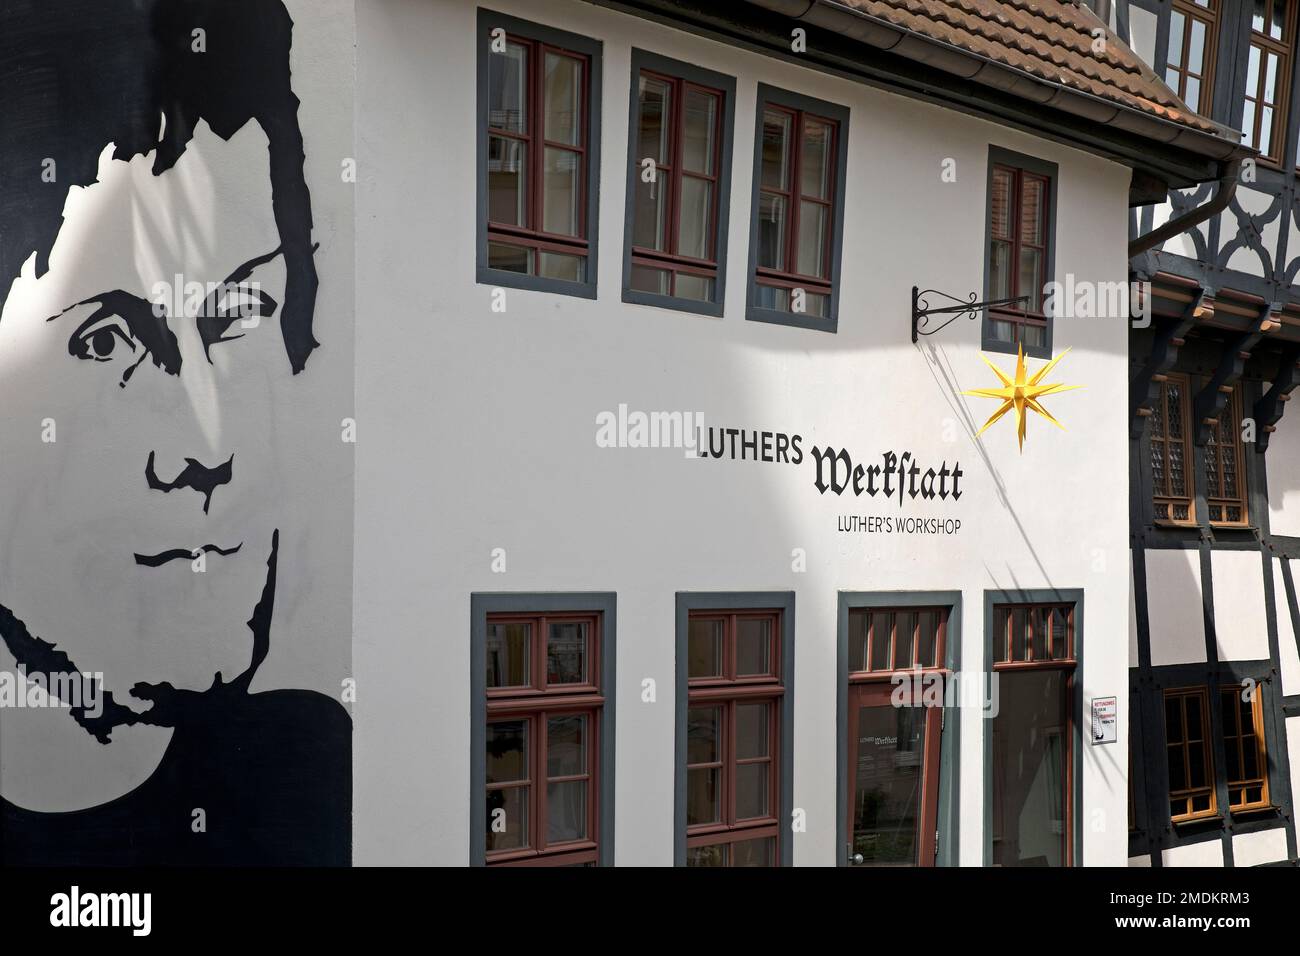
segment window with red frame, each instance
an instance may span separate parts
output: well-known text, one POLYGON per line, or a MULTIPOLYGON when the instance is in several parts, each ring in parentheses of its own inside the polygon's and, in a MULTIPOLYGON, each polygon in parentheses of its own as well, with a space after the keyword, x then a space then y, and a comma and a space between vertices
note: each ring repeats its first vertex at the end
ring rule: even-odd
POLYGON ((638 78, 639 95, 636 158, 638 167, 648 159, 654 162, 654 176, 648 181, 639 174, 636 179, 632 234, 631 290, 705 302, 716 301, 718 276, 717 246, 720 196, 725 92, 655 70, 642 69, 638 78))
POLYGON ((1295 0, 1253 0, 1242 117, 1240 126, 1243 144, 1258 150, 1262 161, 1273 164, 1280 163, 1283 157, 1286 125, 1288 92, 1291 80, 1290 63, 1293 55, 1295 0))
POLYGON ((491 53, 488 66, 487 143, 487 266, 524 275, 577 282, 586 282, 590 240, 587 201, 589 115, 591 57, 515 33, 508 33, 503 51, 491 53))
POLYGON ((487 724, 486 743, 486 864, 595 865, 598 848, 598 757, 604 699, 599 681, 599 615, 562 613, 550 615, 496 614, 488 617, 486 647, 487 724))
POLYGON ((769 101, 764 107, 759 147, 758 221, 754 307, 783 312, 800 312, 818 318, 831 318, 833 255, 837 205, 836 189, 840 128, 839 121, 769 101))
POLYGON ((1217 42, 1217 0, 1173 0, 1170 18, 1166 68, 1166 82, 1194 112, 1208 113, 1210 108, 1212 76, 1217 42))
POLYGON ((1050 280, 1051 248, 1051 176, 1002 163, 995 163, 991 170, 989 208, 989 264, 988 299, 992 301, 1025 297, 1025 301, 989 308, 985 335, 994 342, 1042 349, 1048 346, 1047 328, 1048 320, 1044 312, 1044 284, 1050 280))
POLYGON ((689 619, 686 797, 687 866, 775 866, 779 864, 779 742, 781 734, 781 705, 785 692, 781 679, 780 613, 773 611, 692 612, 689 619))
POLYGON ((1248 509, 1243 469, 1244 457, 1241 439, 1242 427, 1241 404, 1238 391, 1233 391, 1217 420, 1210 428, 1205 450, 1206 470, 1206 501, 1209 520, 1212 524, 1229 525, 1244 525, 1248 523, 1248 509))

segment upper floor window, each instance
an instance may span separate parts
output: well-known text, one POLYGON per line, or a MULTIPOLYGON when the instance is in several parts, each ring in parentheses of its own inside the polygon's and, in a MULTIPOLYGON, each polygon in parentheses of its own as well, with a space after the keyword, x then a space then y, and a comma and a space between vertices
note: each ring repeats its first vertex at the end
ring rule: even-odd
POLYGON ((1243 143, 1258 150, 1262 159, 1272 163, 1280 163, 1283 155, 1283 134, 1286 128, 1287 92, 1290 82, 1290 64, 1294 43, 1294 22, 1295 0, 1253 0, 1253 7, 1247 65, 1243 115, 1241 123, 1243 143))
POLYGON ((1211 105, 1211 88, 1217 38, 1217 0, 1173 0, 1169 31, 1166 71, 1166 82, 1193 111, 1209 114, 1211 105))
POLYGON ((758 95, 751 233, 751 275, 747 318, 835 332, 837 322, 848 127, 848 110, 831 104, 761 85, 758 95))
POLYGON ((595 297, 595 245, 593 241, 597 195, 600 44, 586 38, 479 10, 478 147, 479 151, 478 280, 494 284, 595 297))
POLYGON ((626 250, 624 268, 624 300, 716 315, 722 314, 735 82, 732 78, 639 50, 634 50, 626 250))
POLYGON ((1164 691, 1166 745, 1171 822, 1180 823, 1215 815, 1217 811, 1214 774, 1209 729, 1209 699, 1207 690, 1204 686, 1164 691))
POLYGON ((1242 685, 1231 684, 1220 687, 1224 729, 1225 758, 1227 765, 1226 779, 1230 810, 1238 811, 1269 807, 1269 793, 1262 699, 1263 689, 1259 684, 1254 685, 1252 692, 1246 693, 1242 685))
POLYGON ((1240 439, 1242 427, 1239 393, 1235 389, 1216 423, 1211 426, 1206 447, 1206 499, 1209 521, 1213 524, 1246 525, 1248 518, 1245 478, 1242 468, 1244 455, 1240 439))
POLYGON ((1189 406, 1189 381, 1186 376, 1170 373, 1159 387, 1159 395, 1150 417, 1150 469, 1152 481, 1154 521, 1180 524, 1195 524, 1193 505, 1193 459, 1190 439, 1189 406))
POLYGON ((1023 299, 1003 306, 990 308, 984 315, 983 348, 993 351, 1016 352, 1022 345, 1026 354, 1038 357, 1051 356, 1051 321, 1044 308, 1045 288, 1054 275, 1054 215, 1057 166, 991 146, 988 187, 988 252, 986 282, 986 300, 1023 299))

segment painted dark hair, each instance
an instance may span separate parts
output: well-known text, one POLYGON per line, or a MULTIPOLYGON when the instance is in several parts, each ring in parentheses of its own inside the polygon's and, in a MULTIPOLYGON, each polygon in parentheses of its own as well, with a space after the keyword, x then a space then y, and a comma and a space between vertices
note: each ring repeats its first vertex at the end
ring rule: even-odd
POLYGON ((3 0, 0 4, 0 302, 34 251, 37 276, 47 272, 49 254, 62 225, 63 206, 70 188, 96 182, 99 155, 109 143, 115 144, 114 159, 124 160, 156 150, 154 175, 170 169, 184 152, 200 119, 226 141, 253 119, 268 136, 274 212, 286 265, 288 287, 279 322, 293 372, 300 372, 317 343, 311 332, 318 281, 313 260, 311 204, 304 174, 304 148, 290 76, 291 19, 280 0, 3 0), (47 160, 54 160, 55 182, 42 179, 47 160))

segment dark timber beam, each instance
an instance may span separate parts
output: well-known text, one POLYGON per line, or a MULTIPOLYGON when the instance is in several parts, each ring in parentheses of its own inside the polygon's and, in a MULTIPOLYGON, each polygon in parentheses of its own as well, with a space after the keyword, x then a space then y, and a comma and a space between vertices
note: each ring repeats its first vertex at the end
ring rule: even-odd
POLYGON ((1145 427, 1146 420, 1152 413, 1159 394, 1159 388, 1176 362, 1179 348, 1184 344, 1186 335, 1196 323, 1201 312, 1205 289, 1196 289, 1179 318, 1165 323, 1156 331, 1151 350, 1146 363, 1132 380, 1130 389, 1131 411, 1130 419, 1131 437, 1138 438, 1145 427))
POLYGON ((1193 424, 1196 445, 1203 446, 1208 443, 1212 427, 1216 425, 1220 416, 1243 373, 1252 350, 1268 333, 1280 323, 1270 317, 1271 306, 1266 305, 1261 310, 1254 329, 1231 339, 1224 348, 1217 368, 1206 384, 1196 395, 1193 406, 1193 424))
POLYGON ((1291 393, 1300 383, 1300 344, 1290 344, 1284 351, 1281 357, 1278 370, 1269 389, 1254 405, 1253 416, 1257 425, 1255 449, 1258 454, 1266 451, 1270 437, 1284 413, 1286 403, 1291 397, 1291 393))

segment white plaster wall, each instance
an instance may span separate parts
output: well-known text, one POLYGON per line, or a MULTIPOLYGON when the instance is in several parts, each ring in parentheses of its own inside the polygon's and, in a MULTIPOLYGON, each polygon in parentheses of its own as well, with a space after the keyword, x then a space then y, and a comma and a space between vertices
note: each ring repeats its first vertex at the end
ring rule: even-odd
POLYGON ((1211 554, 1211 560, 1217 652, 1220 661, 1239 660, 1269 659, 1267 612, 1264 590, 1263 565, 1259 552, 1214 550, 1211 554))
POLYGON ((1148 612, 1152 666, 1199 662, 1206 660, 1204 621, 1202 609, 1199 552, 1193 549, 1151 549, 1146 551, 1148 612))
POLYGON ((1290 564, 1294 581, 1296 572, 1295 561, 1290 559, 1274 559, 1274 591, 1279 647, 1279 663, 1282 691, 1284 697, 1300 693, 1300 660, 1285 582, 1282 575, 1283 560, 1290 564))
MULTIPOLYGON (((1300 535, 1300 416, 1284 414, 1270 438, 1264 457, 1269 501, 1269 520, 1271 534, 1296 536, 1300 535)), ((1293 242, 1300 243, 1300 232, 1291 238, 1293 242)))
MULTIPOLYGON (((797 865, 835 863, 836 609, 838 590, 962 589, 963 663, 981 666, 984 588, 1063 586, 1086 589, 1084 697, 1119 695, 1121 744, 1084 751, 1084 809, 1121 824, 1096 829, 1084 815, 1085 863, 1121 865, 1126 861, 1127 510, 1126 329, 1124 321, 1060 320, 1055 347, 1073 349, 1052 377, 1085 387, 1048 403, 1068 432, 1034 420, 1022 455, 1007 421, 972 440, 993 404, 953 393, 996 383, 978 356, 979 326, 962 320, 918 350, 907 340, 911 285, 962 293, 983 288, 986 155, 991 143, 1060 163, 1056 269, 1080 278, 1124 282, 1128 171, 1105 161, 967 117, 570 0, 501 1, 492 8, 604 41, 598 300, 509 290, 504 315, 489 311, 491 289, 474 283, 474 4, 378 0, 358 7, 358 182, 356 628, 356 862, 464 864, 468 858, 471 591, 608 590, 618 592, 616 862, 666 866, 672 857, 674 605, 677 590, 796 590, 795 805, 807 811, 808 831, 794 839, 797 865), (738 77, 726 314, 721 320, 620 303, 630 50, 635 45, 738 77), (851 108, 842 307, 837 335, 744 321, 755 89, 760 80, 851 108), (921 458, 962 462, 964 497, 923 512, 962 519, 958 537, 909 541, 835 532, 838 514, 900 514, 896 504, 822 498, 804 466, 686 460, 676 451, 597 449, 594 417, 622 403, 633 409, 699 411, 712 424, 800 433, 806 444, 845 446, 863 457, 905 447, 921 458), (658 703, 640 703, 644 677, 658 681, 658 703), (490 572, 491 549, 506 549, 508 573, 490 572), (958 182, 939 182, 943 159, 956 159, 958 182), (791 549, 806 549, 807 572, 791 572, 791 549)), ((982 719, 968 710, 961 729, 961 861, 982 860, 982 719)))
POLYGON ((1224 863, 1222 842, 1216 838, 1205 841, 1162 850, 1162 864, 1167 867, 1223 867, 1224 863))
POLYGON ((1292 798, 1294 803, 1296 793, 1300 793, 1300 717, 1286 717, 1285 722, 1286 741, 1291 780, 1290 781, 1292 798))
POLYGON ((1233 840, 1233 862, 1235 867, 1253 866, 1287 860, 1287 844, 1285 827, 1279 827, 1274 829, 1234 835, 1233 840))

